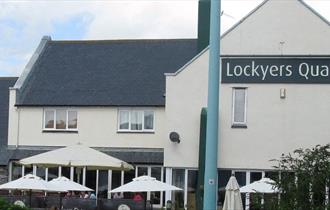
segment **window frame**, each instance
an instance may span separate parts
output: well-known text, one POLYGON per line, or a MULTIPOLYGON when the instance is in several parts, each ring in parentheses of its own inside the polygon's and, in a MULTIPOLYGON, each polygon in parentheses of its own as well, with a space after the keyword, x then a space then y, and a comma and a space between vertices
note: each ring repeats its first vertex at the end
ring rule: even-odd
POLYGON ((119 108, 117 112, 117 132, 120 133, 154 133, 155 131, 155 112, 153 109, 147 108, 119 108), (143 113, 142 118, 142 129, 140 130, 132 130, 131 127, 131 113, 134 111, 142 112, 143 113), (120 129, 120 113, 123 112, 127 112, 129 113, 128 122, 128 129, 120 129), (145 129, 145 112, 148 111, 149 111, 153 113, 153 120, 152 129, 145 129))
POLYGON ((67 108, 45 108, 43 111, 43 131, 47 131, 62 132, 77 132, 78 130, 78 111, 75 109, 67 108), (66 128, 64 129, 56 129, 56 120, 57 120, 56 116, 57 110, 65 111, 66 113, 66 128), (54 118, 54 127, 52 128, 46 128, 46 112, 49 111, 53 111, 54 113, 53 120, 54 118), (77 127, 75 128, 69 128, 69 112, 76 112, 77 118, 77 127))
POLYGON ((247 102, 248 88, 246 87, 233 87, 232 90, 232 128, 247 128, 247 102), (244 121, 242 122, 235 122, 235 104, 236 90, 244 90, 245 95, 244 100, 244 121))

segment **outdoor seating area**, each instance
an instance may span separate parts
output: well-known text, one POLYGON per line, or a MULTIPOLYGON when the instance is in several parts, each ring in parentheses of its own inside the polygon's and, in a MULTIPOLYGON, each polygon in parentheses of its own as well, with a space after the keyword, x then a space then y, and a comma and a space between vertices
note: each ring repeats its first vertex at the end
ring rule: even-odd
MULTIPOLYGON (((145 206, 145 201, 141 200, 142 201, 135 201, 132 199, 86 199, 77 197, 77 198, 72 197, 68 198, 63 197, 61 200, 62 205, 62 209, 73 209, 96 210, 117 210, 120 205, 127 205, 131 209, 138 210, 151 209, 150 205, 145 206)), ((59 208, 60 203, 60 199, 58 195, 49 195, 45 196, 32 196, 31 203, 31 209, 50 209, 55 207, 59 208)), ((1 195, 0 197, 4 199, 10 203, 13 204, 18 201, 24 202, 25 206, 29 206, 29 195, 21 196, 5 195, 1 195)))
MULTIPOLYGON (((59 174, 60 176, 49 181, 41 178, 33 174, 28 174, 17 179, 4 184, 0 185, 0 191, 9 193, 2 196, 8 203, 13 204, 18 203, 19 205, 28 207, 34 209, 50 209, 54 208, 65 209, 75 209, 94 210, 98 209, 107 210, 117 209, 121 206, 126 208, 139 210, 140 209, 153 209, 152 203, 141 193, 165 191, 180 191, 183 189, 162 182, 153 177, 145 176, 136 177, 130 182, 112 190, 113 195, 113 199, 98 198, 96 193, 98 189, 92 189, 85 186, 59 174), (116 196, 119 192, 121 196, 116 196), (124 198, 124 192, 126 195, 124 198)), ((94 170, 103 169, 116 170, 120 171, 125 170, 131 170, 133 166, 123 161, 81 144, 78 144, 54 150, 20 160, 19 163, 26 166, 33 165, 41 167, 67 166, 84 167, 94 170), (94 158, 85 159, 86 154, 94 158)))
POLYGON ((16 180, 0 185, 0 190, 9 192, 0 196, 9 203, 31 208, 34 209, 49 209, 53 208, 68 209, 73 209, 96 210, 96 209, 107 210, 118 209, 120 205, 127 206, 131 209, 141 210, 144 209, 153 209, 152 203, 142 196, 141 192, 145 192, 170 190, 180 190, 182 189, 157 181, 154 177, 143 176, 133 179, 133 181, 127 184, 113 190, 113 193, 125 192, 131 195, 135 192, 134 196, 124 197, 113 197, 113 199, 106 199, 96 198, 95 194, 92 192, 93 190, 70 180, 65 177, 59 177, 47 182, 39 177, 31 174, 28 174, 16 180))

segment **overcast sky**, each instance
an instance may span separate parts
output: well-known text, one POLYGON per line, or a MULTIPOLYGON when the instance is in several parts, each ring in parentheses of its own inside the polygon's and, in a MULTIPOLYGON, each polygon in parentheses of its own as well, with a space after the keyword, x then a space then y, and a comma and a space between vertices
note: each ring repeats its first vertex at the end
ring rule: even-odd
MULTIPOLYGON (((153 38, 195 38, 197 35, 197 18, 198 0, 105 0, 101 1, 75 0, 30 1, 16 0, 0 0, 0 76, 19 76, 41 39, 43 35, 50 35, 53 40, 108 39, 130 39, 153 38)), ((262 0, 222 0, 222 10, 226 13, 222 17, 222 33, 262 2, 262 0)), ((327 19, 330 20, 330 0, 306 0, 307 3, 327 19)))

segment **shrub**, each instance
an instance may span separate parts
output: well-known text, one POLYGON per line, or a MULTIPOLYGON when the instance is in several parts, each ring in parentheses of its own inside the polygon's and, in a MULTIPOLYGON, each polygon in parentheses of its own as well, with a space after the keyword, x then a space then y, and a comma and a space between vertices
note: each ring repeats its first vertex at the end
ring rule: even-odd
POLYGON ((277 188, 281 190, 280 199, 277 209, 282 210, 321 210, 330 209, 330 204, 326 202, 326 186, 329 191, 330 183, 330 143, 324 146, 318 145, 311 149, 297 149, 292 154, 282 155, 280 159, 276 160, 277 164, 275 168, 280 172, 280 176, 275 179, 277 188))
POLYGON ((30 210, 29 208, 25 207, 23 207, 15 205, 10 204, 2 198, 0 198, 0 210, 30 210))

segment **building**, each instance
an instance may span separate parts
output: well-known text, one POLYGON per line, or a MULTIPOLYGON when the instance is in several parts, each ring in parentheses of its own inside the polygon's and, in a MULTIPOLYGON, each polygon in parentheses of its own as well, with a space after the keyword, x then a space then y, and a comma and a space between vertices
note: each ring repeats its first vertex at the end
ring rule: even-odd
MULTIPOLYGON (((319 144, 324 145, 330 142, 327 126, 327 117, 330 113, 327 100, 330 89, 329 82, 330 24, 312 9, 302 1, 296 0, 285 1, 277 0, 265 1, 221 36, 222 76, 220 99, 219 140, 218 156, 219 180, 219 189, 222 189, 233 172, 241 186, 269 175, 273 169, 274 162, 269 161, 301 147, 309 148, 319 144), (288 72, 283 69, 288 67, 288 72)), ((164 166, 177 168, 189 168, 180 172, 182 177, 187 177, 188 189, 191 189, 189 177, 194 177, 190 169, 198 168, 198 156, 199 148, 201 108, 207 106, 208 50, 206 49, 174 74, 167 74, 166 81, 166 103, 165 110, 167 118, 168 132, 175 131, 180 134, 181 140, 180 144, 167 143, 164 152, 165 157, 164 166)), ((189 191, 185 198, 189 204, 189 191)))
MULTIPOLYGON (((99 197, 106 197, 109 187, 114 188, 130 181, 137 175, 147 174, 164 180, 164 142, 169 141, 165 129, 165 72, 174 72, 190 60, 196 55, 196 40, 138 40, 96 41, 53 41, 48 37, 44 37, 24 72, 10 91, 8 149, 13 153, 10 160, 16 160, 62 146, 80 143, 93 147, 135 165, 138 169, 126 172, 114 171, 110 172, 110 183, 108 179, 108 171, 89 171, 73 168, 51 168, 47 170, 40 168, 22 168, 13 163, 11 177, 15 178, 27 173, 33 172, 42 177, 49 179, 60 174, 77 179, 89 187, 97 190, 99 197)), ((156 203, 161 203, 161 198, 156 203)))
MULTIPOLYGON (((49 178, 58 174, 69 176, 98 190, 99 196, 106 196, 107 191, 129 181, 132 177, 147 174, 182 188, 184 192, 166 193, 156 193, 154 202, 162 207, 166 200, 173 200, 178 208, 195 209, 198 174, 200 148, 203 144, 200 137, 202 111, 207 101, 208 48, 198 52, 196 40, 145 40, 99 41, 54 41, 45 36, 27 67, 10 92, 8 142, 10 179, 29 172, 49 178), (15 164, 15 160, 44 151, 79 142, 93 147, 136 165, 136 170, 127 172, 109 171, 89 171, 72 168, 23 168, 15 164), (169 134, 174 132, 179 135, 170 141, 169 134)), ((308 147, 329 143, 330 132, 328 128, 330 84, 329 74, 330 62, 330 23, 301 0, 266 0, 222 36, 221 41, 222 70, 220 112, 218 167, 219 171, 218 184, 221 191, 233 172, 242 186, 274 172, 271 160, 300 147, 308 147)), ((219 201, 223 201, 220 192, 219 201)))

